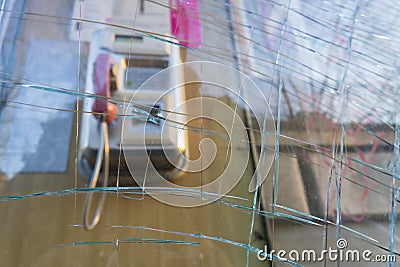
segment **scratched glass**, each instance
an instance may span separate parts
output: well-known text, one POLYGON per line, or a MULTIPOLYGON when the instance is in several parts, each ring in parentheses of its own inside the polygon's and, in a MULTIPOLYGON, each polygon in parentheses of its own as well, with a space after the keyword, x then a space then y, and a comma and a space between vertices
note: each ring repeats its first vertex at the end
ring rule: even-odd
POLYGON ((400 117, 399 104, 399 6, 392 1, 222 0, 213 1, 177 0, 50 1, 2 0, 0 14, 0 59, 2 79, 0 93, 0 266, 196 266, 393 266, 400 249, 398 229, 400 117), (370 263, 363 258, 347 260, 320 256, 333 249, 338 253, 370 251, 370 263), (290 251, 306 252, 311 258, 296 258, 290 251), (227 194, 222 188, 234 181, 238 183, 227 194), (226 169, 232 167, 236 169, 223 176, 226 169), (161 177, 170 184, 163 183, 156 177, 161 177))

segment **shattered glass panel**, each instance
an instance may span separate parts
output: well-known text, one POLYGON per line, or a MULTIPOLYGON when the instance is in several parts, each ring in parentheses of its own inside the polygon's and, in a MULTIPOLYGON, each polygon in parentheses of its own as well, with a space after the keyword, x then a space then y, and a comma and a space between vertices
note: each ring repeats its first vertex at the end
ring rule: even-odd
POLYGON ((400 250, 398 229, 400 164, 399 53, 399 5, 394 1, 342 0, 319 1, 301 0, 98 0, 52 1, 0 0, 0 61, 2 80, 0 90, 0 266, 7 266, 390 266, 395 266, 400 250))

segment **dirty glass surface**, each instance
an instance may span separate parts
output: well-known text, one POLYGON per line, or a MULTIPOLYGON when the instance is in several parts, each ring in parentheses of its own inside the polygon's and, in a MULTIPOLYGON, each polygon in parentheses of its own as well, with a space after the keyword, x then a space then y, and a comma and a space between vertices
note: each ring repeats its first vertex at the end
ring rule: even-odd
POLYGON ((0 266, 367 266, 395 266, 399 253, 398 214, 400 166, 399 43, 399 5, 394 1, 220 0, 174 0, 50 1, 2 0, 0 10, 0 62, 1 66, 0 109, 0 266))

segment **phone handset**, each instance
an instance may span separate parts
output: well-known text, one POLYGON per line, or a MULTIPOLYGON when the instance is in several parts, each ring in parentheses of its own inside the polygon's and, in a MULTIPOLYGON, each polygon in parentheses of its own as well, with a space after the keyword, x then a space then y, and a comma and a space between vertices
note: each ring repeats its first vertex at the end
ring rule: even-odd
MULTIPOLYGON (((96 161, 92 173, 91 179, 89 185, 89 189, 97 188, 96 187, 100 173, 101 166, 103 163, 103 173, 104 177, 103 182, 103 188, 108 187, 109 173, 109 150, 108 123, 109 123, 117 119, 118 107, 109 101, 111 97, 111 92, 119 89, 118 88, 116 63, 111 54, 102 53, 97 56, 94 65, 94 75, 93 80, 94 86, 94 90, 96 97, 92 109, 93 114, 100 123, 99 131, 100 137, 99 147, 97 151, 96 161)), ((83 225, 86 230, 92 230, 99 223, 106 199, 107 191, 103 190, 93 218, 90 222, 90 211, 93 199, 94 191, 89 191, 86 197, 83 214, 83 225)))

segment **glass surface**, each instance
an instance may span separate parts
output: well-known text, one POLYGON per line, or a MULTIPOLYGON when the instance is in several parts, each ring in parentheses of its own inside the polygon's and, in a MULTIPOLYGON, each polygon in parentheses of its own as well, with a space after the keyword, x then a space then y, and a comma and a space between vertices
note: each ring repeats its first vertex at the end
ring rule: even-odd
POLYGON ((2 0, 0 6, 0 62, 2 78, 0 98, 0 266, 347 266, 394 266, 400 252, 398 227, 400 162, 399 47, 399 7, 394 1, 218 0, 155 0, 102 0, 50 1, 2 0), (98 182, 94 173, 99 155, 98 182), (99 221, 89 225, 96 216, 97 207, 99 221))

